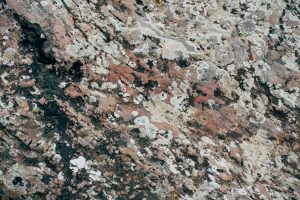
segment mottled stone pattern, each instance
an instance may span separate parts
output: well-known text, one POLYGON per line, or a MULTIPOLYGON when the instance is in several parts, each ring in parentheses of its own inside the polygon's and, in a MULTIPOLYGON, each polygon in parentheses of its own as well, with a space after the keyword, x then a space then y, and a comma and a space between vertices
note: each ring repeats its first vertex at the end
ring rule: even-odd
POLYGON ((0 0, 0 199, 60 199, 64 200, 83 199, 137 199, 195 200, 214 199, 262 199, 295 200, 300 199, 300 90, 300 2, 295 0, 46 0, 0 0))

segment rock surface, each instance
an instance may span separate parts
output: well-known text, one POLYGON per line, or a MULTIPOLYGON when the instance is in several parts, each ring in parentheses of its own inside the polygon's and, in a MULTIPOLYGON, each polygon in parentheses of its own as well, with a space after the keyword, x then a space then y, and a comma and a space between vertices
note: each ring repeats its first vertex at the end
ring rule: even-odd
POLYGON ((298 0, 184 0, 180 1, 158 0, 0 0, 0 199, 173 199, 300 199, 300 134, 300 6, 298 0))

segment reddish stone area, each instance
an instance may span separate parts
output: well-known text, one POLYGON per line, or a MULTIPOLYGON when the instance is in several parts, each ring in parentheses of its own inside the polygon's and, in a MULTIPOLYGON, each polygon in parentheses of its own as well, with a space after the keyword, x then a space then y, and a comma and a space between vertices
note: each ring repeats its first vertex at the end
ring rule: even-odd
POLYGON ((201 1, 187 0, 183 1, 157 0, 107 0, 0 0, 0 200, 15 199, 118 199, 171 199, 193 200, 218 199, 300 199, 300 79, 300 34, 299 3, 293 0, 279 1, 260 0, 256 1, 233 0, 229 1, 205 0, 201 1))

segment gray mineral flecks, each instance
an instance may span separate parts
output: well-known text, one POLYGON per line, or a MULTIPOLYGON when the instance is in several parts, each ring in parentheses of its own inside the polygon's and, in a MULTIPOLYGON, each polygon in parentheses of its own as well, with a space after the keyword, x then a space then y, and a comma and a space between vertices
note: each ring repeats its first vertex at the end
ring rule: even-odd
POLYGON ((18 199, 65 200, 81 199, 102 200, 147 200, 204 200, 214 199, 297 200, 300 196, 300 1, 294 0, 141 0, 0 0, 0 200, 18 199))

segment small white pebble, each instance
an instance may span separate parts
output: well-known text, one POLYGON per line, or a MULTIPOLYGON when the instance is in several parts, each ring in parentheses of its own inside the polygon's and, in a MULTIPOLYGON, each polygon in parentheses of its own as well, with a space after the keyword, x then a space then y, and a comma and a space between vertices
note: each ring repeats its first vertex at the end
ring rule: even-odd
POLYGON ((65 88, 66 86, 66 82, 61 82, 59 85, 60 88, 65 88))
POLYGON ((94 103, 97 102, 97 98, 94 96, 89 96, 89 101, 90 103, 94 103))
POLYGON ((91 170, 90 173, 89 178, 90 178, 95 181, 100 181, 101 179, 101 172, 97 170, 98 171, 91 170))
POLYGON ((167 99, 167 94, 164 92, 163 92, 159 94, 159 98, 163 101, 167 99))
POLYGON ((191 174, 187 171, 185 169, 185 174, 186 176, 190 176, 191 174))
POLYGON ((79 169, 83 169, 84 168, 86 164, 86 159, 82 156, 78 156, 80 157, 70 160, 70 162, 71 164, 79 169))
POLYGON ((43 7, 48 5, 48 2, 46 1, 41 1, 40 3, 43 7))
POLYGON ((97 4, 97 0, 90 0, 91 3, 96 4, 97 4))
POLYGON ((140 117, 139 117, 134 120, 134 123, 139 126, 141 126, 149 123, 149 121, 148 117, 144 116, 140 117))
POLYGON ((58 179, 60 180, 64 180, 64 176, 63 172, 60 172, 58 175, 58 179))
POLYGON ((139 115, 140 114, 136 111, 132 111, 132 115, 135 117, 139 115))
POLYGON ((99 86, 96 82, 92 82, 91 85, 92 88, 99 88, 99 86))
POLYGON ((136 66, 136 64, 134 62, 130 61, 128 62, 128 66, 132 68, 136 66))

